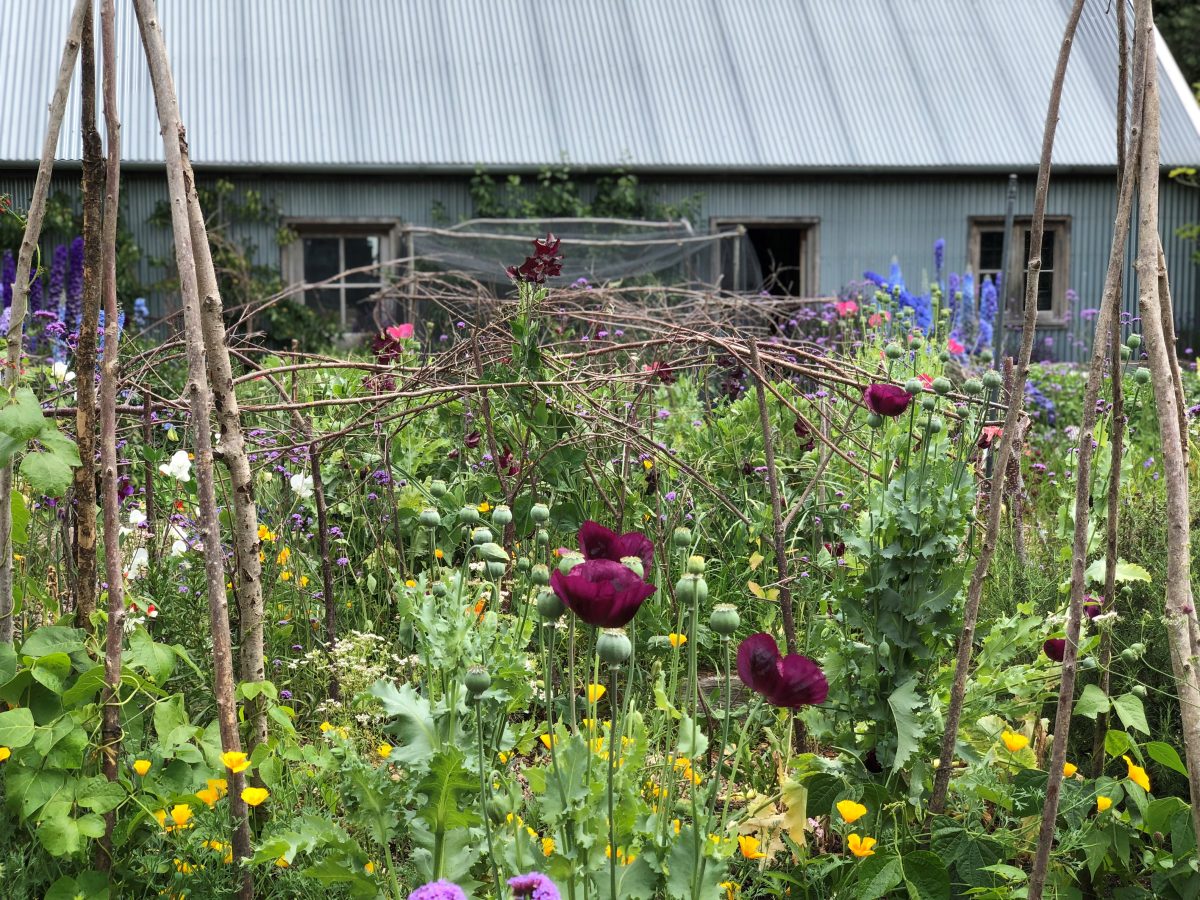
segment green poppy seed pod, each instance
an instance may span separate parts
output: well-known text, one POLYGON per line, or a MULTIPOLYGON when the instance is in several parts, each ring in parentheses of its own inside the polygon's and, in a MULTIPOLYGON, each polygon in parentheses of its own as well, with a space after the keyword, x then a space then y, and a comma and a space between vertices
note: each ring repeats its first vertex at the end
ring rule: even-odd
POLYGON ((946 377, 939 377, 934 379, 933 384, 933 389, 937 394, 942 395, 949 393, 952 388, 951 382, 946 377))
POLYGON ((632 651, 631 641, 622 629, 604 629, 597 640, 597 653, 600 659, 610 666, 619 666, 629 659, 632 651))
POLYGON ((565 611, 565 606, 554 591, 544 590, 539 593, 536 603, 538 613, 544 620, 553 621, 559 619, 565 611))
POLYGON ((924 410, 929 411, 935 410, 937 406, 937 398, 931 395, 927 395, 921 398, 921 405, 924 410))
POLYGON ((436 509, 430 508, 426 508, 421 511, 418 521, 420 525, 431 528, 439 526, 441 522, 440 515, 436 509))
POLYGON ((544 564, 538 564, 532 567, 530 577, 531 581, 536 585, 544 587, 550 583, 550 575, 548 567, 544 564))
POLYGON ((983 349, 978 355, 980 360, 985 363, 990 363, 993 358, 993 352, 989 349, 983 349))
POLYGON ((447 587, 444 583, 440 582, 434 582, 431 589, 435 597, 443 597, 447 595, 448 591, 447 587))
POLYGON ((690 529, 685 527, 678 527, 674 530, 672 539, 674 547, 681 549, 689 547, 692 542, 692 533, 690 529))
POLYGON ((513 518, 511 510, 507 505, 498 505, 493 510, 491 519, 493 524, 501 529, 511 523, 513 518))
POLYGON ((436 498, 441 498, 447 493, 448 489, 444 480, 436 479, 431 482, 429 490, 431 495, 436 498))
POLYGON ((1126 345, 1132 350, 1138 349, 1142 342, 1141 334, 1135 333, 1131 333, 1126 340, 1126 345))
POLYGON ((983 392, 984 387, 982 382, 976 378, 970 378, 965 381, 963 385, 963 392, 969 396, 977 396, 983 392))
POLYGON ((943 350, 939 352, 939 360, 944 363, 948 362, 950 358, 949 351, 943 350))
POLYGON ((532 563, 530 559, 526 557, 517 558, 516 565, 517 572, 528 573, 531 571, 532 563))
POLYGON ((510 804, 506 803, 507 795, 502 795, 493 794, 488 800, 486 805, 488 816, 491 821, 495 826, 506 822, 508 816, 512 811, 510 804))
POLYGON ((939 434, 944 428, 944 422, 941 417, 935 415, 931 415, 924 422, 926 429, 932 434, 939 434))
POLYGON ((990 370, 984 374, 982 379, 984 387, 990 390, 994 390, 1000 388, 1002 384, 1002 378, 1000 374, 994 370, 990 370))
POLYGON ((620 559, 621 564, 625 566, 635 573, 640 578, 644 578, 644 568, 643 563, 640 557, 627 556, 620 559))
POLYGON ((883 424, 883 418, 877 414, 872 412, 867 415, 866 421, 869 427, 874 428, 880 428, 883 424))
POLYGON ((676 584, 676 595, 680 602, 691 605, 704 603, 708 596, 708 587, 706 581, 702 576, 694 575, 684 575, 676 584))
POLYGON ((494 579, 502 577, 506 571, 506 567, 504 563, 496 561, 486 561, 486 571, 489 577, 494 579))
POLYGON ((884 352, 887 358, 891 360, 896 360, 902 357, 904 353, 903 349, 898 343, 892 342, 885 345, 884 352))
POLYGON ((740 616, 736 608, 732 604, 722 603, 715 606, 710 614, 709 625, 712 631, 726 638, 735 633, 740 624, 740 616))
POLYGON ((924 340, 920 337, 915 336, 909 339, 909 343, 910 349, 917 350, 921 349, 924 345, 924 340))
POLYGON ((465 684, 473 697, 477 697, 488 689, 491 683, 491 678, 486 668, 480 665, 474 665, 469 668, 465 677, 465 684))
POLYGON ((538 503, 532 506, 530 510, 530 518, 536 524, 540 525, 545 523, 549 520, 550 514, 550 509, 546 504, 538 503))
POLYGON ((474 524, 480 522, 480 513, 476 507, 467 505, 461 508, 458 514, 458 519, 460 523, 467 524, 474 524))
POLYGON ((1145 368, 1138 368, 1134 373, 1134 380, 1136 384, 1143 386, 1151 382, 1151 374, 1149 370, 1145 368))
POLYGON ((1123 345, 1119 349, 1119 356, 1122 361, 1128 361, 1132 356, 1132 351, 1130 347, 1123 345))
POLYGON ((538 529, 535 536, 535 540, 538 545, 543 546, 548 545, 550 538, 548 531, 544 529, 538 529))
POLYGON ((564 575, 568 575, 572 569, 584 562, 584 558, 582 554, 577 551, 569 551, 562 556, 559 562, 558 567, 559 572, 564 575))
POLYGON ((976 519, 976 514, 974 510, 967 510, 964 516, 965 521, 969 523, 973 523, 976 519))
POLYGON ((700 575, 704 574, 705 568, 705 561, 704 557, 697 555, 693 555, 688 558, 687 563, 687 572, 691 575, 700 575))
POLYGON ((481 526, 472 530, 472 542, 477 545, 481 545, 487 543, 492 542, 494 538, 493 534, 490 529, 485 526, 481 526))
POLYGON ((923 392, 923 384, 920 379, 914 378, 909 379, 905 382, 904 389, 909 395, 915 396, 923 392))

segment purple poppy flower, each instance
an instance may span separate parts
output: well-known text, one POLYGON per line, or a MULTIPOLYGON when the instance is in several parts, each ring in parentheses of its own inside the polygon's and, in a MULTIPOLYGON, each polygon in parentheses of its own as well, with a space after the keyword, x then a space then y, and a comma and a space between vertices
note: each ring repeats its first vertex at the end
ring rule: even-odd
POLYGON ((576 565, 567 576, 557 569, 551 575, 551 587, 562 602, 586 623, 597 627, 620 628, 629 623, 645 600, 655 592, 656 588, 642 580, 628 567, 610 559, 593 558, 576 565))
POLYGON ((887 384, 871 384, 864 390, 863 399, 865 404, 870 411, 878 415, 888 417, 896 417, 904 413, 911 403, 912 397, 907 391, 900 387, 887 384))
POLYGON ((1088 616, 1089 620, 1093 620, 1099 616, 1103 611, 1103 598, 1090 595, 1085 595, 1083 602, 1083 612, 1088 616))
POLYGON ((1065 639, 1059 638, 1053 638, 1045 641, 1042 647, 1044 654, 1053 661, 1061 663, 1064 659, 1066 643, 1065 639))
POLYGON ((620 535, 592 520, 583 522, 578 534, 579 549, 587 560, 609 560, 620 563, 623 558, 634 557, 641 559, 644 574, 652 569, 654 548, 652 543, 643 533, 631 532, 620 535))
POLYGON ((554 883, 548 876, 535 871, 509 879, 507 884, 512 888, 514 898, 530 898, 530 900, 561 900, 561 895, 554 883))
POLYGON ((439 878, 438 881, 428 883, 418 888, 409 894, 408 900, 466 900, 466 896, 462 889, 453 883, 439 878))
POLYGON ((797 709, 806 705, 819 705, 827 699, 829 688, 828 681, 816 662, 799 654, 780 655, 776 640, 767 633, 757 633, 745 639, 738 648, 737 663, 739 678, 750 688, 761 695, 774 706, 797 709))
POLYGON ((804 453, 815 449, 815 437, 812 431, 802 419, 798 418, 793 422, 793 429, 796 435, 800 439, 799 452, 804 453))

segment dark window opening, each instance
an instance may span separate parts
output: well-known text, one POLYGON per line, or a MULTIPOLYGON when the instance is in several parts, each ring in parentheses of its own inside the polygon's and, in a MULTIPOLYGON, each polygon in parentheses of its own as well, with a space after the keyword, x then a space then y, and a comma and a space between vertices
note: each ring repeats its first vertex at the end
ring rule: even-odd
POLYGON ((726 289, 761 291, 780 297, 801 297, 810 295, 814 289, 812 250, 813 221, 782 221, 720 222, 717 226, 720 231, 734 231, 740 224, 745 230, 745 241, 727 241, 722 243, 721 260, 721 286, 726 289), (754 259, 738 259, 740 254, 752 254, 754 259))

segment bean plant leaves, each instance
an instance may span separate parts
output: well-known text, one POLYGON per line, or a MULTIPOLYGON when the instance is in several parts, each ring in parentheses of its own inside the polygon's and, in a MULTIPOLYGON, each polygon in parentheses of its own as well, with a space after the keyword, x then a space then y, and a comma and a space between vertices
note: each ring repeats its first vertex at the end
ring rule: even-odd
POLYGON ((0 411, 0 432, 21 444, 39 436, 46 422, 42 408, 34 392, 26 387, 19 387, 12 398, 0 411))
POLYGON ((1074 714, 1083 716, 1094 720, 1098 714, 1108 712, 1110 708, 1110 700, 1096 684, 1090 684, 1085 687, 1075 705, 1074 714))
POLYGON ((1142 701, 1138 696, 1132 693, 1125 693, 1112 699, 1112 706, 1117 715, 1126 727, 1147 735, 1150 733, 1142 701))
POLYGON ((0 746, 5 746, 11 749, 21 748, 29 744, 33 739, 35 731, 35 725, 33 715, 28 708, 21 707, 0 713, 0 746))
POLYGON ((1169 744, 1155 741, 1147 743, 1144 748, 1147 755, 1156 762, 1186 777, 1188 772, 1177 751, 1169 744))
POLYGON ((39 657, 57 652, 71 653, 84 647, 83 638, 85 633, 80 629, 63 626, 50 625, 37 629, 26 640, 19 650, 23 656, 39 657))
POLYGON ((19 474, 33 492, 55 497, 63 496, 72 483, 72 467, 55 453, 40 451, 26 454, 20 465, 19 474))
POLYGON ((858 889, 855 895, 861 900, 880 900, 904 881, 904 870, 899 858, 895 855, 877 853, 863 861, 858 870, 858 889))
POLYGON ((904 854, 902 858, 905 882, 908 889, 910 900, 950 900, 951 892, 949 875, 943 862, 937 855, 929 851, 918 850, 904 854))

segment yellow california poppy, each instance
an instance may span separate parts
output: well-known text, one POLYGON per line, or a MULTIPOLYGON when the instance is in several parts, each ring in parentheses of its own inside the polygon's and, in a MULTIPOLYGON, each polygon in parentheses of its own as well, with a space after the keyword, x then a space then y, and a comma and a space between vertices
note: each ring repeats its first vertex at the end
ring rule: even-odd
POLYGON ((251 766, 247 756, 244 752, 236 751, 228 751, 220 755, 221 762, 232 772, 236 774, 243 772, 251 766))
POLYGON ((132 769, 140 776, 145 776, 149 771, 151 767, 151 761, 146 759, 138 759, 133 762, 132 769))
POLYGON ((1063 776, 1066 778, 1070 778, 1074 776, 1079 769, 1076 765, 1069 762, 1065 762, 1063 768, 1063 776))
POLYGON ((668 640, 673 648, 677 649, 686 643, 688 639, 686 635, 677 633, 672 633, 668 635, 668 640))
POLYGON ((1112 799, 1106 796, 1097 796, 1097 808, 1099 812, 1103 813, 1112 807, 1113 803, 1112 799))
POLYGON ((855 801, 847 799, 840 801, 836 804, 837 811, 845 823, 851 824, 864 816, 868 811, 866 806, 855 801))
POLYGON ((381 743, 377 748, 377 754, 384 759, 388 759, 391 755, 393 750, 393 746, 387 743, 381 743))
POLYGON ((589 703, 594 704, 598 702, 606 693, 606 688, 602 685, 593 683, 587 686, 587 695, 589 703))
POLYGON ((751 835, 738 835, 738 841, 739 849, 743 857, 747 859, 753 860, 765 858, 768 855, 759 848, 760 843, 758 838, 751 835))
POLYGON ((1001 735, 1002 740, 1008 750, 1013 753, 1018 752, 1028 746, 1029 742, 1029 738, 1022 734, 1011 731, 1006 729, 1001 735))
POLYGON ((875 851, 873 849, 877 842, 876 838, 870 837, 862 837, 855 833, 851 833, 847 839, 847 845, 853 855, 859 858, 864 858, 873 855, 875 851))
POLYGON ((1127 778, 1148 793, 1151 788, 1149 777, 1145 769, 1135 764, 1127 754, 1123 758, 1127 765, 1127 778))
POLYGON ((271 795, 266 788, 253 787, 246 787, 241 793, 241 799, 250 806, 257 807, 271 795))

